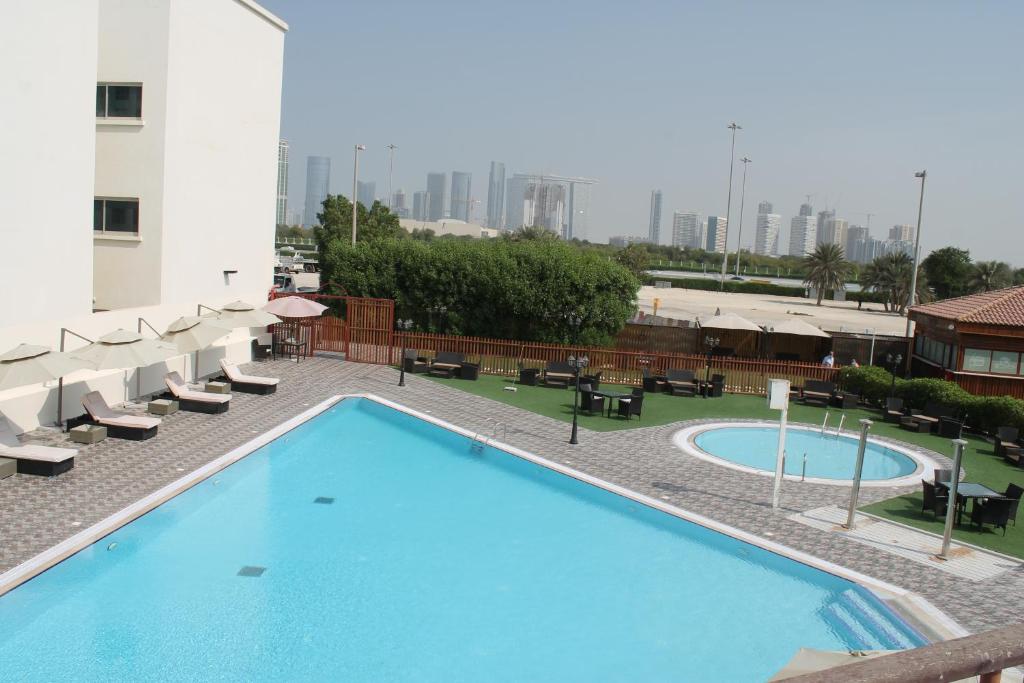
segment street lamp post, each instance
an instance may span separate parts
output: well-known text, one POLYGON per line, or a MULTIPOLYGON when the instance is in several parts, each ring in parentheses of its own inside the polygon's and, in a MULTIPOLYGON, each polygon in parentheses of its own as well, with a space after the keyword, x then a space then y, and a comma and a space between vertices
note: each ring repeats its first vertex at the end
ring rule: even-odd
MULTIPOLYGON (((402 340, 402 344, 400 360, 400 378, 398 386, 403 387, 405 386, 405 381, 406 339, 403 334, 402 340)), ((413 324, 413 319, 398 319, 396 322, 396 329, 400 332, 405 332, 412 328, 413 324)))
POLYGON ((357 231, 357 188, 358 172, 359 152, 366 149, 365 145, 357 144, 354 147, 354 168, 353 175, 352 200, 352 233, 351 238, 352 246, 356 245, 357 231))
POLYGON ((745 199, 745 189, 747 173, 747 166, 752 160, 745 156, 741 160, 744 165, 741 196, 741 208, 738 229, 738 238, 735 271, 736 276, 740 277, 740 256, 742 233, 745 199))
POLYGON ((573 408, 573 417, 571 437, 569 442, 572 446, 578 444, 577 432, 578 430, 578 399, 580 383, 580 370, 586 368, 589 364, 589 358, 585 355, 570 355, 568 358, 568 363, 574 370, 574 378, 575 382, 573 408))
POLYGON ((886 353, 886 361, 892 376, 890 393, 890 397, 895 397, 895 389, 896 371, 901 364, 903 360, 902 354, 898 354, 894 355, 890 353, 886 353))
POLYGON ((914 304, 916 297, 917 275, 919 263, 919 256, 924 190, 927 173, 925 169, 920 172, 916 172, 915 177, 921 179, 919 202, 915 241, 912 273, 906 313, 907 317, 905 337, 910 337, 911 331, 911 320, 909 316, 909 310, 914 304))
POLYGON ((389 144, 387 147, 389 151, 389 165, 388 188, 388 197, 387 204, 389 211, 393 211, 393 173, 394 151, 399 148, 393 144, 389 144))
POLYGON ((720 338, 709 336, 705 337, 704 341, 707 348, 707 353, 706 372, 703 395, 704 399, 708 398, 708 395, 710 387, 710 378, 711 360, 714 348, 720 345, 720 338))
POLYGON ((743 128, 732 121, 728 127, 732 132, 732 137, 730 159, 730 166, 727 203, 725 238, 720 288, 723 292, 727 269, 727 260, 728 253, 727 244, 731 205, 731 194, 734 164, 735 137, 737 131, 743 128))

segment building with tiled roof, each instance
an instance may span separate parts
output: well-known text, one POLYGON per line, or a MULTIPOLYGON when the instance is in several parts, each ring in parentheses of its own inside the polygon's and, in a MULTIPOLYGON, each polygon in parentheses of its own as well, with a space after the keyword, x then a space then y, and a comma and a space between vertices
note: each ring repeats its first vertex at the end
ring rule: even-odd
POLYGON ((1024 398, 1024 285, 969 295, 911 307, 908 317, 916 323, 912 349, 913 375, 942 376, 955 381, 972 393, 991 395, 1007 394, 1024 398))

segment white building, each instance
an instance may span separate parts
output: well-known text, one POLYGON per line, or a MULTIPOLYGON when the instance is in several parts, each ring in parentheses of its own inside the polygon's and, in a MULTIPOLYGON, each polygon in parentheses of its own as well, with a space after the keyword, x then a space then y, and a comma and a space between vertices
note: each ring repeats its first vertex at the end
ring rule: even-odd
MULTIPOLYGON (((18 134, 5 136, 1 182, 5 244, 28 247, 34 258, 8 258, 4 268, 10 294, 0 300, 0 351, 23 342, 58 347, 61 326, 93 339, 118 328, 136 330, 140 316, 160 330, 177 317, 194 314, 199 302, 214 307, 239 298, 260 305, 272 282, 283 43, 287 25, 251 0, 81 0, 56 3, 14 0, 6 5, 8 30, 0 44, 3 91, 19 95, 5 107, 7 127, 18 134), (92 204, 93 230, 85 228, 92 204)), ((0 408, 22 431, 56 414, 55 391, 38 385, 0 392, 0 408)), ((116 404, 126 397, 125 372, 81 372, 67 379, 65 415, 81 413, 79 399, 87 390, 100 389, 116 404)), ((248 358, 249 332, 241 329, 228 338, 220 353, 207 353, 200 373, 212 371, 219 357, 248 358)), ((142 372, 142 392, 157 390, 167 369, 163 364, 142 372)), ((168 363, 181 371, 183 358, 168 363)))
POLYGON ((648 237, 636 236, 630 236, 613 236, 609 238, 609 245, 615 247, 623 248, 631 245, 632 244, 650 244, 652 243, 648 237))
POLYGON ((774 256, 778 256, 778 244, 781 225, 781 215, 772 213, 763 213, 759 212, 757 216, 755 234, 755 253, 759 255, 774 256))
POLYGON ((721 253, 725 253, 726 248, 727 228, 727 218, 718 216, 707 216, 705 220, 705 227, 704 249, 709 252, 721 253))
POLYGON ((914 226, 907 224, 897 224, 892 227, 889 232, 889 241, 913 242, 914 226))
POLYGON ((814 252, 817 241, 817 216, 801 213, 802 214, 791 219, 788 255, 802 257, 814 252))
POLYGON ((702 225, 702 219, 699 213, 693 212, 673 212, 672 246, 683 248, 689 247, 694 248, 703 246, 702 225))
POLYGON ((444 219, 440 221, 427 221, 411 219, 399 219, 399 225, 411 234, 415 230, 432 230, 437 238, 447 235, 458 236, 467 236, 477 238, 497 237, 502 231, 494 229, 456 219, 444 219))
POLYGON ((651 194, 649 218, 648 242, 652 244, 660 244, 660 239, 661 215, 662 211, 662 190, 653 190, 651 194))
POLYGON ((286 140, 280 140, 278 150, 278 167, 276 221, 277 225, 286 225, 288 218, 288 183, 289 145, 286 140))

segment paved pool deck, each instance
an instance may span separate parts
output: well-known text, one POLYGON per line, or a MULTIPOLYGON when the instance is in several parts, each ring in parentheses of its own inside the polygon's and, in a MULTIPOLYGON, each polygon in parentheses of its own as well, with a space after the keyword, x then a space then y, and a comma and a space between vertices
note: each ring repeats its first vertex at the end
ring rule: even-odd
MULTIPOLYGON (((823 525, 797 521, 800 513, 848 504, 849 488, 809 483, 785 482, 780 511, 771 510, 772 478, 728 469, 684 454, 672 444, 672 434, 688 422, 602 433, 581 429, 577 446, 568 445, 569 424, 464 392, 442 383, 407 374, 405 387, 397 387, 398 372, 388 367, 351 363, 329 357, 316 357, 296 362, 283 360, 253 363, 246 372, 281 377, 279 392, 268 397, 234 393, 229 413, 218 415, 179 412, 166 418, 157 437, 143 443, 114 439, 81 448, 74 470, 55 478, 18 475, 0 481, 0 572, 6 571, 335 394, 372 393, 611 482, 920 594, 972 632, 1020 622, 1024 600, 1024 570, 1020 563, 1007 563, 1002 571, 967 576, 935 567, 917 557, 877 548, 823 525)), ((861 490, 862 505, 914 489, 910 488, 872 487, 861 490)), ((60 445, 67 437, 54 431, 36 430, 25 440, 60 445)), ((680 401, 681 418, 685 418, 685 399, 680 401)))

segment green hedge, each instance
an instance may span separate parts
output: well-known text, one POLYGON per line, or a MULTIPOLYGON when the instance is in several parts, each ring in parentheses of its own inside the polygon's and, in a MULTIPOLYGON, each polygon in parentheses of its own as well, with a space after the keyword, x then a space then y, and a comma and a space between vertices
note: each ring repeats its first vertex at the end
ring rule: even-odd
MULTIPOLYGON (((978 396, 970 394, 954 382, 933 378, 916 378, 908 380, 897 378, 895 384, 896 396, 902 398, 907 408, 924 409, 930 402, 952 406, 960 417, 966 416, 968 425, 974 429, 992 434, 1001 426, 1014 426, 1024 431, 1024 401, 1008 396, 978 396)), ((860 368, 844 367, 839 372, 840 386, 859 395, 868 402, 881 407, 891 392, 892 376, 886 369, 876 366, 865 366, 860 368)))
MULTIPOLYGON (((726 280, 724 292, 737 293, 764 294, 805 298, 806 290, 802 287, 782 286, 763 282, 726 280)), ((678 288, 709 291, 722 291, 721 281, 701 278, 670 278, 645 276, 645 284, 652 285, 657 281, 667 281, 671 283, 672 288, 678 288)))

